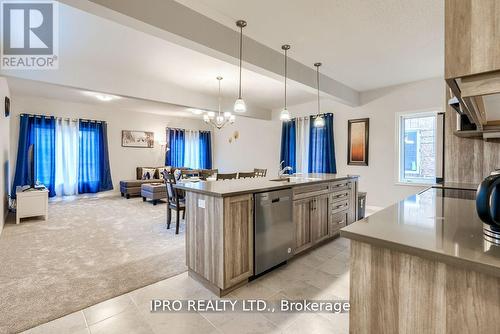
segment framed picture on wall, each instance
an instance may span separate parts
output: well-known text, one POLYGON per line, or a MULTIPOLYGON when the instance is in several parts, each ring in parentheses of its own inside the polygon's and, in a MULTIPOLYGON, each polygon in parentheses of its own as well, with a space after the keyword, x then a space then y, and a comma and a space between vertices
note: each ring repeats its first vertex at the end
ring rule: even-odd
POLYGON ((122 147, 148 148, 154 148, 154 132, 141 131, 127 130, 122 130, 122 147))
POLYGON ((369 140, 369 118, 360 119, 348 120, 348 160, 347 158, 348 165, 368 166, 369 140))

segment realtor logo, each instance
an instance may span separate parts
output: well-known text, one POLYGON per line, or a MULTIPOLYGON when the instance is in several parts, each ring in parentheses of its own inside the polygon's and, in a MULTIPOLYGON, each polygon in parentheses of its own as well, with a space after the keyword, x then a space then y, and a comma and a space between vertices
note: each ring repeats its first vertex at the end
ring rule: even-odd
POLYGON ((1 3, 2 33, 1 31, 2 39, 1 65, 2 69, 58 69, 58 4, 54 1, 41 1, 3 0, 1 3))

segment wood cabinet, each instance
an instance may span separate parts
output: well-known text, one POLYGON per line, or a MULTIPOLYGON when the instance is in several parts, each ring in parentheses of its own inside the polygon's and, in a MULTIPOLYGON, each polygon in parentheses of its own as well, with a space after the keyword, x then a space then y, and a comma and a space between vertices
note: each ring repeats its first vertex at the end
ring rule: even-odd
POLYGON ((311 232, 313 244, 319 242, 329 237, 328 220, 329 213, 328 208, 329 195, 324 195, 316 197, 312 200, 313 206, 311 212, 311 232))
POLYGON ((345 210, 340 212, 331 214, 330 216, 329 223, 329 236, 333 236, 337 234, 341 228, 346 226, 348 221, 348 211, 345 211, 345 210))
POLYGON ((233 197, 224 198, 224 288, 230 287, 253 275, 253 194, 249 194, 233 197))
POLYGON ((297 254, 326 239, 336 236, 341 228, 354 221, 356 216, 356 181, 346 180, 326 184, 294 188, 293 215, 295 227, 295 237, 296 241, 295 246, 294 253, 297 254))
POLYGON ((321 195, 293 201, 293 216, 295 228, 295 237, 296 241, 294 253, 297 254, 307 249, 316 243, 321 241, 329 237, 328 222, 328 195, 321 195))
POLYGON ((198 279, 219 296, 224 294, 232 288, 253 275, 253 194, 247 194, 239 196, 221 198, 187 191, 186 200, 187 205, 186 226, 186 262, 191 275, 198 279))
POLYGON ((311 224, 311 218, 312 202, 310 198, 298 200, 293 201, 293 216, 295 228, 295 237, 296 243, 294 252, 298 253, 308 248, 312 245, 311 224))
POLYGON ((496 0, 445 0, 445 78, 449 79, 467 76, 482 73, 500 70, 500 1, 496 0))

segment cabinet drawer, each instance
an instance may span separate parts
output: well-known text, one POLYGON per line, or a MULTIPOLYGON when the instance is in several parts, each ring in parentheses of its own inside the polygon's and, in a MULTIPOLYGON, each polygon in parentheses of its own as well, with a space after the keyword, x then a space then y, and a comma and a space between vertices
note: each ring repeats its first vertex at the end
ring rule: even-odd
POLYGON ((333 193, 330 195, 330 199, 332 202, 336 202, 345 200, 350 198, 351 192, 350 188, 346 190, 338 191, 333 193))
POLYGON ((330 183, 329 188, 330 188, 330 192, 336 192, 342 190, 350 189, 352 187, 351 182, 350 180, 344 180, 346 181, 341 181, 330 183))
POLYGON ((320 195, 325 194, 329 192, 329 184, 327 183, 321 183, 319 184, 310 185, 304 186, 294 187, 293 190, 293 196, 294 200, 311 197, 320 195))
POLYGON ((343 200, 332 203, 331 204, 331 212, 329 213, 334 214, 343 211, 348 210, 349 206, 349 202, 348 198, 343 200))
POLYGON ((347 211, 344 211, 333 214, 330 215, 329 226, 329 236, 332 236, 336 234, 341 228, 346 226, 347 225, 348 213, 347 211))

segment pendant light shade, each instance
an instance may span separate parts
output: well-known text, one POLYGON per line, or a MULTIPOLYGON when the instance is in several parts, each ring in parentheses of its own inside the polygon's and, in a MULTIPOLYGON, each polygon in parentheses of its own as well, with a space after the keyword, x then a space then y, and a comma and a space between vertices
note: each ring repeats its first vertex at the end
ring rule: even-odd
POLYGON ((242 53, 243 33, 243 29, 247 24, 247 22, 243 20, 239 20, 235 23, 240 29, 239 53, 239 94, 234 104, 234 109, 233 107, 234 112, 239 112, 237 113, 246 112, 247 109, 246 104, 242 97, 241 91, 242 91, 241 85, 242 85, 241 81, 242 73, 242 53))
POLYGON ((284 50, 284 75, 285 79, 284 81, 285 85, 284 96, 284 107, 280 113, 280 120, 283 121, 287 121, 291 120, 291 115, 287 108, 287 52, 290 48, 290 45, 286 44, 281 46, 282 50, 284 50))
POLYGON ((316 68, 317 76, 317 108, 318 106, 317 114, 314 120, 313 125, 313 126, 317 128, 321 128, 325 126, 325 120, 323 116, 320 112, 320 90, 319 71, 319 67, 323 64, 319 62, 314 64, 316 68))
POLYGON ((280 113, 280 120, 283 121, 287 121, 291 120, 291 115, 289 111, 285 108, 283 108, 280 113))
POLYGON ((244 100, 240 98, 239 98, 235 101, 234 106, 234 111, 237 112, 246 112, 247 108, 246 109, 246 104, 244 100))
POLYGON ((325 126, 325 122, 324 117, 320 115, 321 116, 316 116, 313 123, 314 127, 319 128, 321 128, 325 126))

